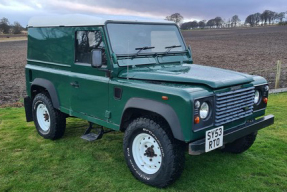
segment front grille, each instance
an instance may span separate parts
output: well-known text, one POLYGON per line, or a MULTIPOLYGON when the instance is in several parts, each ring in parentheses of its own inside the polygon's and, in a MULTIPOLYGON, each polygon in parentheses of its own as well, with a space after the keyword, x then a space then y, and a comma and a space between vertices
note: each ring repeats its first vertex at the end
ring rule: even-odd
POLYGON ((252 114, 253 113, 253 109, 255 93, 254 87, 248 87, 250 88, 245 88, 233 91, 221 93, 216 94, 215 101, 215 126, 219 126, 239 119, 243 118, 252 114))

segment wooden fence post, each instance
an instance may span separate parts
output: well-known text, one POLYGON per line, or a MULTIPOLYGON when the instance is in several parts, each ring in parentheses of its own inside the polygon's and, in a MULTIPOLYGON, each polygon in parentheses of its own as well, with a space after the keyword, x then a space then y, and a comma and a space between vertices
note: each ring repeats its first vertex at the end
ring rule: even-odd
POLYGON ((281 70, 281 61, 279 60, 278 59, 277 64, 276 78, 275 85, 275 89, 278 89, 279 87, 280 80, 281 70))

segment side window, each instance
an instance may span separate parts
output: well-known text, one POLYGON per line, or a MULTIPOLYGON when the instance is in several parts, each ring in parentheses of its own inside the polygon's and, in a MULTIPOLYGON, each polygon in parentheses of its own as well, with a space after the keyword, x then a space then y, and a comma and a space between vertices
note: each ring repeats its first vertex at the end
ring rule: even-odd
POLYGON ((103 65, 107 65, 106 55, 105 50, 105 46, 102 37, 101 31, 97 30, 95 31, 78 31, 76 32, 75 53, 75 62, 91 64, 91 53, 93 49, 101 49, 102 51, 102 53, 103 65))

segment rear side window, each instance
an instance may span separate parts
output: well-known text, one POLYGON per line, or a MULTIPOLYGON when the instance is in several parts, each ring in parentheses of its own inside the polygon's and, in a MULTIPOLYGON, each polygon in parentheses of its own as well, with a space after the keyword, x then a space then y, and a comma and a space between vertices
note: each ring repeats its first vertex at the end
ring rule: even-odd
POLYGON ((106 59, 105 46, 103 40, 101 31, 97 30, 93 31, 77 31, 76 33, 76 37, 75 50, 76 48, 75 57, 75 62, 80 63, 84 63, 91 64, 91 53, 93 49, 101 49, 102 51, 103 65, 106 65, 106 59))

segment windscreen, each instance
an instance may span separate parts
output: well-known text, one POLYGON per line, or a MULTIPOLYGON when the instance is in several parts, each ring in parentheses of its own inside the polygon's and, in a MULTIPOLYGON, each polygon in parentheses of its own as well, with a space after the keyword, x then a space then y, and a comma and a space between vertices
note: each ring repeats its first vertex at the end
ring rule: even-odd
POLYGON ((160 53, 168 51, 167 47, 174 46, 179 46, 174 48, 170 49, 170 52, 181 52, 185 50, 185 46, 182 39, 178 29, 175 25, 170 25, 148 24, 126 24, 108 23, 107 26, 109 36, 112 48, 114 53, 118 55, 130 55, 135 54, 138 52, 137 48, 148 47, 154 47, 154 48, 143 50, 142 49, 141 54, 156 53, 160 53))

